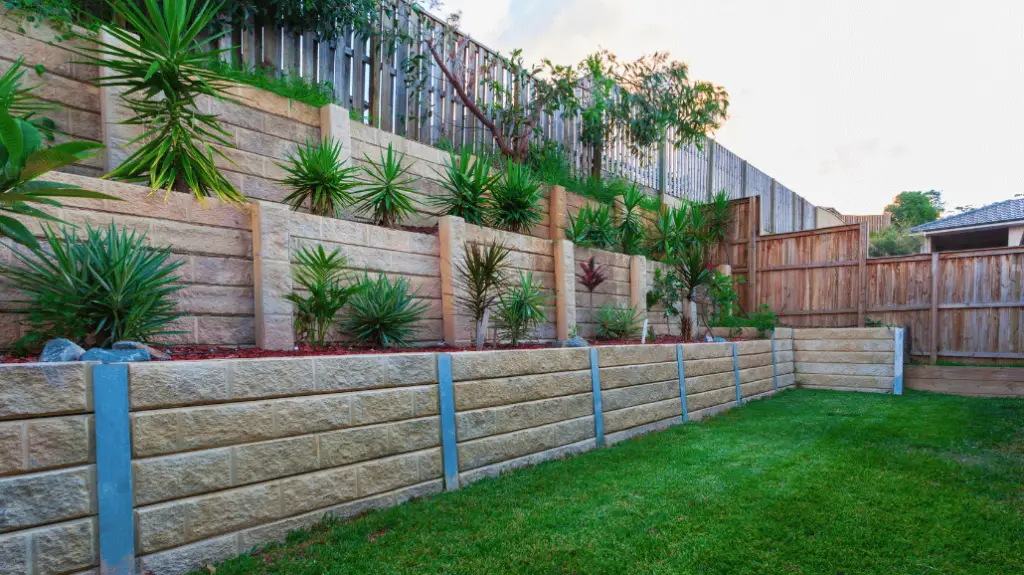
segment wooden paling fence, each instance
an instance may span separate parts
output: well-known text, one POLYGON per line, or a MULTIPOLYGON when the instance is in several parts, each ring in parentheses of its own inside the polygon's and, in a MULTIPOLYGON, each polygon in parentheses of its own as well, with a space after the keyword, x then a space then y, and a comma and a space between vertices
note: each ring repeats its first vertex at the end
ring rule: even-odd
POLYGON ((867 222, 861 224, 766 236, 754 236, 756 258, 750 264, 744 300, 750 310, 767 303, 784 324, 800 327, 842 327, 877 323, 908 328, 909 354, 934 361, 940 359, 997 362, 1024 360, 1024 247, 1001 248, 878 258, 866 258, 867 222))

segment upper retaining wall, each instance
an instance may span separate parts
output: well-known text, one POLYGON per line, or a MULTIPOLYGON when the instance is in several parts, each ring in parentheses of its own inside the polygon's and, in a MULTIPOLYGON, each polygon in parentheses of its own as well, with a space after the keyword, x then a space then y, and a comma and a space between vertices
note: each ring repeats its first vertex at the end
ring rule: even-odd
MULTIPOLYGON (((629 308, 631 292, 630 277, 630 260, 631 256, 597 249, 576 247, 574 251, 574 276, 576 299, 576 318, 580 336, 588 339, 596 337, 599 320, 599 310, 606 305, 629 308), (583 272, 580 264, 589 263, 591 256, 607 279, 599 285, 591 292, 582 284, 580 278, 583 272)), ((639 312, 645 312, 640 308, 639 312)))

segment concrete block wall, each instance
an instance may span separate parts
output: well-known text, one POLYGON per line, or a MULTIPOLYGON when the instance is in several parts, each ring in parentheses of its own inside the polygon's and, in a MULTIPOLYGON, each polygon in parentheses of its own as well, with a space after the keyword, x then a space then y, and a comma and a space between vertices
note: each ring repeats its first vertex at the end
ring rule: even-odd
POLYGON ((895 340, 896 329, 876 328, 794 329, 794 349, 798 384, 802 387, 866 392, 893 393, 897 371, 897 364, 895 340))
MULTIPOLYGON (((189 195, 155 193, 145 187, 70 174, 52 173, 46 179, 112 195, 120 200, 95 200, 65 199, 61 209, 47 208, 50 213, 79 228, 78 233, 84 235, 86 226, 107 227, 113 220, 120 228, 146 232, 148 242, 154 246, 172 246, 172 260, 184 262, 177 272, 184 288, 174 294, 183 317, 173 323, 169 328, 180 333, 161 337, 160 342, 178 344, 255 344, 251 218, 247 210, 221 204, 212 198, 204 205, 189 195)), ((25 328, 19 306, 11 301, 21 296, 9 288, 0 288, 0 346, 8 346, 24 334, 25 328)), ((0 259, 14 264, 13 244, 5 240, 0 246, 0 259)), ((42 220, 26 218, 24 222, 41 238, 43 228, 42 220)))
MULTIPOLYGON (((596 337, 599 309, 606 305, 625 307, 631 307, 630 263, 631 256, 597 249, 574 247, 574 272, 576 307, 576 319, 580 337, 589 339, 596 337), (579 281, 582 271, 581 264, 589 263, 591 256, 607 278, 591 292, 579 281)), ((644 313, 645 306, 640 306, 639 311, 644 313)))
POLYGON ((92 366, 84 362, 22 365, 0 365, 0 572, 22 574, 62 573, 82 571, 98 566, 99 558, 92 380, 92 366))
POLYGON ((249 551, 252 547, 284 537, 288 532, 317 523, 326 513, 347 516, 442 490, 436 354, 391 354, 329 357, 135 364, 130 366, 130 391, 136 536, 136 552, 142 570, 160 575, 178 573, 249 551))
POLYGON ((517 467, 590 449, 596 446, 589 350, 583 348, 518 351, 466 352, 452 354, 453 389, 460 485, 517 467))

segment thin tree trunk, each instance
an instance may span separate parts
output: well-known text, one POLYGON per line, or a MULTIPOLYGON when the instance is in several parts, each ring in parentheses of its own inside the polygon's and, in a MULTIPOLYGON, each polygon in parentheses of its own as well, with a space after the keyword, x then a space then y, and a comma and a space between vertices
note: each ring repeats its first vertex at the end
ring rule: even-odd
POLYGON ((486 308, 482 317, 477 323, 476 327, 475 346, 477 351, 482 351, 485 345, 486 331, 489 321, 489 317, 491 312, 491 308, 486 308))

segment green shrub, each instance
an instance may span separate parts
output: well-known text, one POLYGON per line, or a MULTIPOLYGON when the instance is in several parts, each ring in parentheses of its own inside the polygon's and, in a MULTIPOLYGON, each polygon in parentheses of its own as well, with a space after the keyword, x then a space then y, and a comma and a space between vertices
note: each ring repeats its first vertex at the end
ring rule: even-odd
POLYGON ((922 234, 911 234, 907 228, 894 224, 870 234, 869 249, 869 257, 876 257, 908 255, 920 253, 924 240, 922 234))
POLYGON ((626 254, 643 254, 645 250, 645 237, 646 229, 642 212, 645 199, 649 198, 637 185, 632 185, 625 192, 621 198, 622 214, 616 230, 616 234, 621 243, 622 252, 626 254))
POLYGON ((610 304, 606 304, 599 309, 598 314, 597 338, 604 340, 624 340, 638 338, 641 334, 643 318, 636 307, 613 306, 610 304))
POLYGON ((144 232, 119 231, 112 222, 106 229, 97 229, 87 226, 85 237, 80 239, 75 231, 63 228, 60 235, 48 226, 44 231, 46 247, 14 252, 18 265, 1 265, 3 282, 19 291, 25 298, 15 303, 23 304, 31 325, 26 344, 32 346, 54 337, 62 337, 90 345, 106 346, 120 340, 150 341, 158 336, 176 333, 167 330, 169 324, 180 317, 171 295, 184 286, 174 284, 180 279, 174 273, 183 263, 169 261, 170 247, 151 249, 144 232))
POLYGON ((292 192, 284 198, 284 202, 289 204, 294 211, 307 206, 312 214, 320 216, 342 218, 343 210, 355 204, 354 191, 359 184, 356 175, 360 169, 353 167, 345 167, 341 158, 342 148, 340 143, 332 138, 330 141, 306 142, 304 146, 300 146, 295 154, 287 154, 288 163, 279 165, 288 175, 280 182, 291 188, 292 192))
POLYGON ((549 298, 543 292, 540 284, 534 282, 533 271, 525 273, 520 272, 518 285, 510 286, 507 291, 499 296, 498 309, 498 322, 504 339, 508 339, 511 345, 515 346, 534 329, 547 319, 543 309, 549 298))
POLYGON ((373 162, 367 155, 365 159, 368 164, 362 168, 368 180, 356 193, 357 203, 355 209, 360 215, 368 215, 375 224, 388 227, 395 227, 401 224, 402 220, 416 212, 411 197, 417 193, 410 185, 414 179, 408 176, 409 168, 404 165, 405 155, 395 153, 390 143, 386 151, 381 153, 379 162, 373 162))
POLYGON ((347 261, 336 248, 328 255, 321 244, 315 250, 304 247, 297 252, 294 276, 294 283, 307 293, 290 293, 286 297, 295 307, 295 329, 299 339, 305 339, 311 347, 323 346, 338 314, 352 296, 362 288, 362 284, 352 284, 344 271, 347 261))
POLYGON ((780 325, 778 317, 770 308, 767 304, 762 304, 755 312, 742 315, 735 315, 725 318, 716 324, 715 327, 721 327, 730 328, 731 335, 736 335, 741 328, 749 327, 756 328, 762 335, 780 325))
POLYGON ((541 204, 543 193, 540 182, 536 180, 529 167, 509 161, 505 171, 499 178, 493 188, 488 206, 487 221, 493 227, 519 233, 528 233, 531 228, 539 224, 543 218, 543 208, 541 204))
POLYGON ((709 324, 716 327, 739 312, 739 296, 735 288, 735 284, 742 283, 742 278, 738 279, 731 276, 726 276, 714 270, 708 282, 708 294, 711 306, 709 324))
POLYGON ((582 247, 591 247, 606 250, 614 250, 618 247, 619 241, 618 230, 612 217, 611 206, 600 204, 596 206, 586 204, 581 206, 576 215, 569 214, 566 232, 566 237, 576 245, 582 247))
POLYGON ((486 246, 465 244, 465 261, 456 264, 458 279, 465 289, 466 295, 461 297, 462 302, 469 312, 475 326, 475 344, 478 351, 483 347, 490 311, 498 300, 502 285, 506 278, 506 263, 510 250, 501 244, 493 242, 486 246))
POLYGON ((335 102, 333 86, 328 82, 314 83, 308 78, 285 74, 271 68, 241 68, 219 60, 210 66, 210 70, 227 79, 242 84, 249 85, 310 106, 315 108, 319 108, 335 102))
POLYGON ((498 177, 491 174, 491 162, 489 157, 478 157, 474 159, 469 148, 464 148, 458 158, 452 151, 445 165, 445 172, 441 175, 441 185, 447 194, 431 198, 431 203, 441 208, 441 215, 450 215, 463 218, 467 223, 481 226, 485 224, 487 197, 498 177))
POLYGON ((393 283, 383 272, 373 280, 366 272, 357 284, 358 291, 349 299, 347 311, 341 327, 341 332, 352 337, 358 342, 384 348, 407 347, 411 345, 413 335, 418 329, 416 325, 428 307, 425 303, 416 301, 416 293, 409 294, 409 280, 403 276, 393 283))

